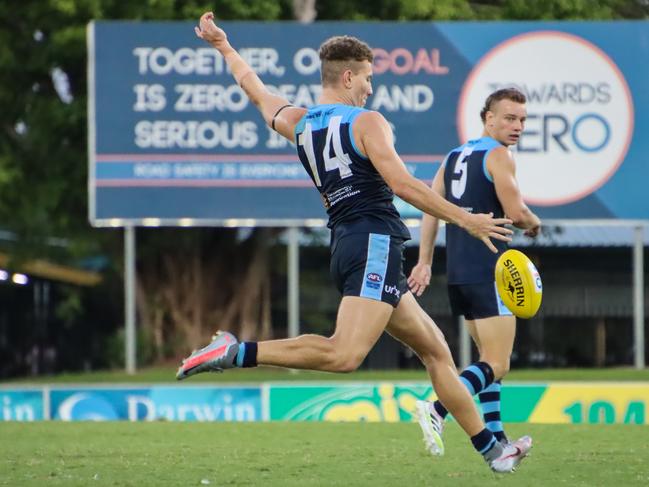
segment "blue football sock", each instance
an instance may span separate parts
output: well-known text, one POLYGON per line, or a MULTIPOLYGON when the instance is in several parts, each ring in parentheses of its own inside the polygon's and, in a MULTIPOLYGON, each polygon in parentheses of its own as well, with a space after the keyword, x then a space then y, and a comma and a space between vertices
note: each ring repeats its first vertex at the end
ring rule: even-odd
POLYGON ((234 361, 234 365, 238 367, 257 367, 257 348, 258 350, 257 342, 243 342, 239 344, 239 349, 236 357, 234 361))
POLYGON ((486 426, 491 430, 498 441, 507 441, 507 438, 504 432, 501 416, 501 381, 495 381, 488 387, 484 391, 479 394, 480 403, 483 411, 483 415, 486 426))
MULTIPOLYGON (((460 379, 467 388, 472 396, 479 393, 491 385, 494 379, 494 374, 492 368, 488 363, 478 361, 468 366, 460 375, 460 379)), ((434 406, 438 414, 443 418, 447 417, 448 412, 438 399, 434 404, 434 406)))
POLYGON ((471 437, 471 441, 477 452, 484 456, 488 461, 498 457, 502 452, 502 446, 496 439, 491 431, 485 428, 474 436, 471 437))

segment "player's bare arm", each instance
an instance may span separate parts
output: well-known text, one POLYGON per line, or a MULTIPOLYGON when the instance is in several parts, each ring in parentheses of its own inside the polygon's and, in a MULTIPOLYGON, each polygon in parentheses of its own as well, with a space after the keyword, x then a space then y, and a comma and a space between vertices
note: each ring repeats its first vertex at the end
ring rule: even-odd
POLYGON ((294 128, 304 114, 306 109, 291 106, 285 98, 271 93, 253 70, 230 44, 226 32, 214 23, 214 13, 206 12, 200 17, 199 26, 195 27, 196 35, 210 44, 222 54, 232 74, 236 81, 250 99, 260 111, 267 125, 292 142, 294 142, 294 128))
POLYGON ((532 237, 536 236, 540 229, 541 221, 527 206, 524 202, 516 179, 515 170, 515 162, 510 151, 505 147, 499 147, 491 151, 487 159, 487 169, 493 179, 496 192, 499 200, 507 217, 510 217, 516 227, 526 230, 525 234, 532 237))
MULTIPOLYGON (((439 225, 439 219, 431 215, 424 213, 422 217, 420 229, 420 241, 418 262, 413 268, 408 279, 408 284, 412 292, 417 296, 421 296, 428 285, 429 285, 432 274, 432 265, 434 253, 434 245, 437 237, 439 225)), ((443 197, 445 193, 444 180, 445 165, 443 163, 434 177, 431 187, 433 191, 443 197)))
POLYGON ((436 216, 461 227, 475 237, 481 240, 496 254, 497 250, 490 239, 493 238, 504 241, 511 241, 511 230, 501 225, 512 223, 508 218, 494 219, 492 214, 472 214, 449 202, 440 195, 432 191, 426 184, 410 175, 394 148, 392 132, 388 123, 379 112, 368 111, 359 115, 354 126, 354 138, 361 152, 371 160, 377 170, 396 195, 426 213, 436 216))

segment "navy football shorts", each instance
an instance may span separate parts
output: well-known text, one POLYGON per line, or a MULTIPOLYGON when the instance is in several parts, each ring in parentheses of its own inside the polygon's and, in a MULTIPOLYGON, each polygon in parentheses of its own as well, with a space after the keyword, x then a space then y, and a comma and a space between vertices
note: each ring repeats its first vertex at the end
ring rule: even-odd
POLYGON ((505 305, 498 294, 495 281, 490 282, 469 284, 448 284, 448 291, 449 299, 453 316, 459 316, 463 315, 465 319, 472 320, 497 316, 512 316, 511 312, 505 305))
POLYGON ((358 296, 388 303, 394 307, 398 306, 401 296, 408 290, 406 277, 403 271, 403 258, 404 240, 399 238, 380 234, 357 233, 345 235, 333 243, 330 267, 331 275, 338 289, 343 296, 358 296))

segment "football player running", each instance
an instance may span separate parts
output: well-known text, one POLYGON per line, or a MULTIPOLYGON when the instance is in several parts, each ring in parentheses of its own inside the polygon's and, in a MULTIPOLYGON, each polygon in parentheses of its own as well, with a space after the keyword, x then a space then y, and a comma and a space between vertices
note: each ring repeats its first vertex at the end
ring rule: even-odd
MULTIPOLYGON (((502 445, 484 425, 469 394, 460 381, 448 347, 441 332, 408 290, 402 267, 403 244, 410 236, 392 202, 394 193, 424 211, 464 228, 488 251, 497 251, 491 239, 507 242, 512 231, 501 226, 512 221, 487 214, 470 213, 452 204, 410 175, 394 148, 391 127, 382 115, 362 108, 372 93, 372 51, 366 44, 351 36, 338 36, 326 40, 320 47, 322 92, 317 105, 308 109, 293 106, 284 98, 270 93, 256 74, 231 45, 225 32, 215 24, 210 11, 202 16, 195 33, 223 55, 232 75, 272 129, 296 145, 299 158, 325 203, 332 233, 331 272, 342 296, 333 336, 303 335, 290 339, 240 343, 231 333, 218 333, 210 344, 189 356, 179 368, 177 379, 183 379, 199 372, 265 365, 346 373, 356 369, 384 331, 411 347, 425 365, 435 390, 492 469, 498 472, 511 472, 528 452, 524 445, 502 445)), ((436 438, 435 449, 443 451, 442 438, 436 438)))
MULTIPOLYGON (((506 242, 495 242, 499 252, 486 252, 462 229, 455 225, 446 225, 446 241, 448 293, 453 315, 464 316, 468 329, 479 352, 479 360, 462 371, 460 377, 472 396, 479 395, 485 423, 501 443, 508 444, 501 419, 501 380, 509 371, 517 321, 499 297, 494 279, 494 270, 497 259, 507 248, 506 242)), ((497 217, 511 217, 515 226, 525 230, 525 235, 535 237, 539 232, 541 221, 524 203, 516 180, 514 159, 508 147, 517 143, 522 134, 526 117, 526 97, 514 87, 493 92, 486 100, 480 114, 484 126, 482 138, 471 140, 450 152, 433 180, 432 190, 452 203, 477 213, 492 213, 497 217)), ((439 218, 425 213, 422 220, 418 263, 413 269, 408 279, 410 288, 418 297, 430 283, 435 238, 438 232, 439 218)), ((417 410, 424 435, 441 435, 448 409, 441 398, 434 402, 421 401, 417 403, 417 410)), ((531 447, 531 438, 525 437, 520 440, 531 447)))

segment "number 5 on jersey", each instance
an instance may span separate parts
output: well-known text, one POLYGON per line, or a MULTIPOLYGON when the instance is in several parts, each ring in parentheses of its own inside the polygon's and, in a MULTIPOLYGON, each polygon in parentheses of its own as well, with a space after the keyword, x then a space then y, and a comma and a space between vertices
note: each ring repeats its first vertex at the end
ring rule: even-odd
POLYGON ((324 170, 328 172, 338 169, 341 180, 352 175, 350 166, 352 162, 347 153, 343 152, 340 131, 341 116, 334 116, 330 120, 327 130, 327 134, 325 143, 321 158, 317 159, 314 148, 312 127, 310 123, 306 123, 304 131, 298 136, 298 144, 302 146, 309 162, 314 181, 318 187, 322 186, 318 169, 318 162, 324 165, 324 170), (333 150, 334 156, 330 157, 333 150))
POLYGON ((464 193, 466 189, 468 165, 468 159, 473 151, 473 147, 465 147, 464 149, 456 159, 453 173, 460 175, 459 179, 453 179, 451 186, 451 192, 454 198, 460 199, 464 193))

